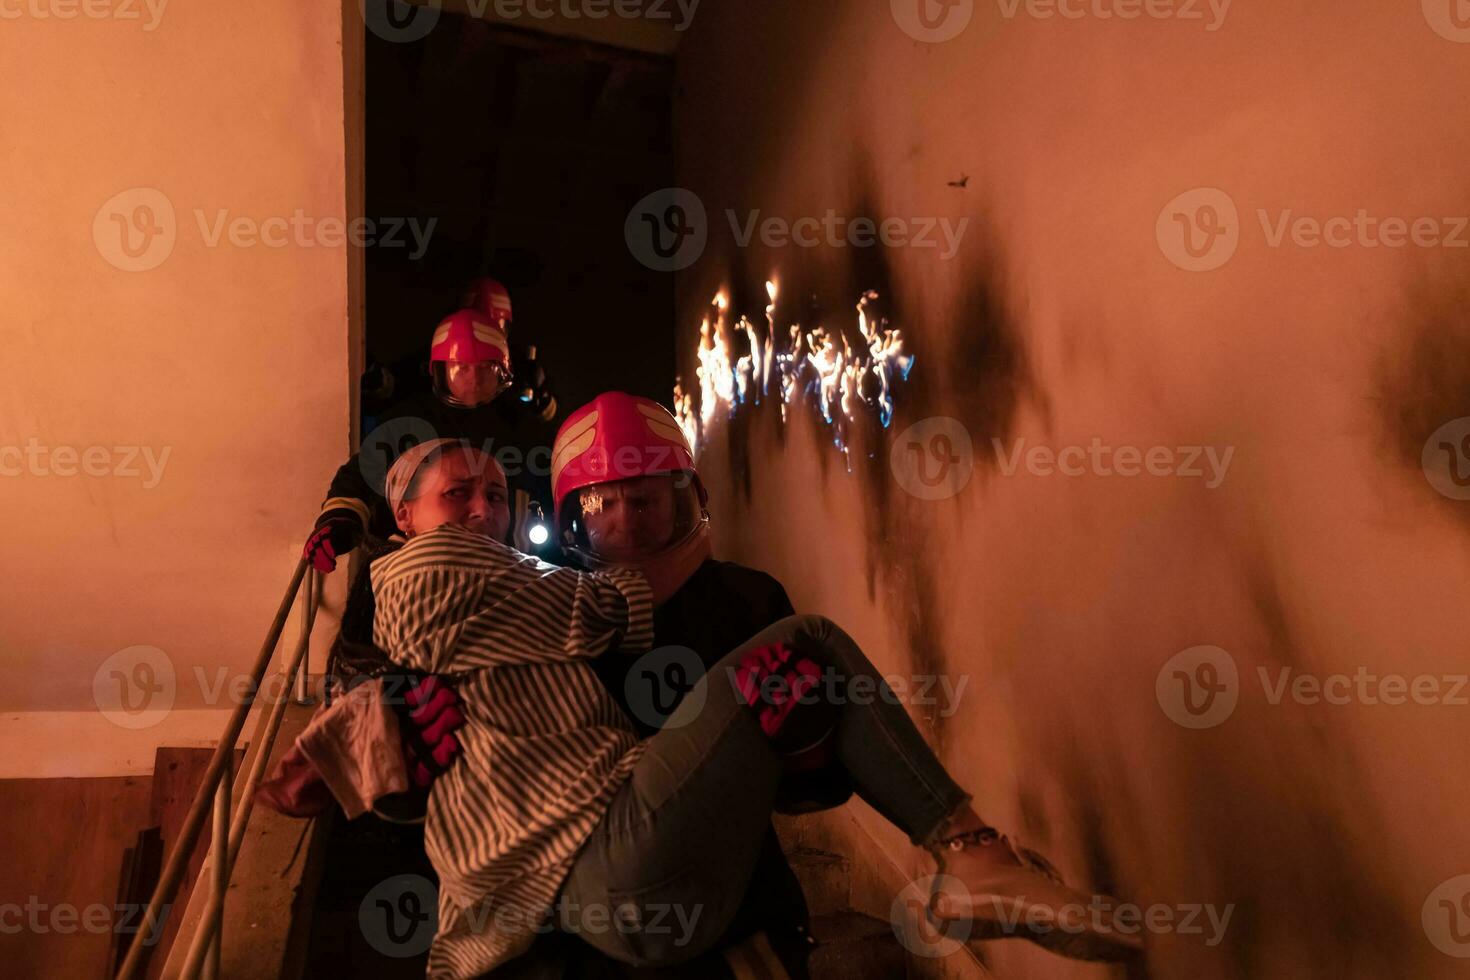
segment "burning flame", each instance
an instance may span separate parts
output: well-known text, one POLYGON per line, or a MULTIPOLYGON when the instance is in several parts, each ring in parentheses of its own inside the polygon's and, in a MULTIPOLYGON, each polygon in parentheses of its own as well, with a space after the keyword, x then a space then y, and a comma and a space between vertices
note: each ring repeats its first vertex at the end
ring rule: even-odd
POLYGON ((681 380, 674 387, 675 412, 696 453, 721 404, 729 418, 744 404, 757 404, 770 395, 773 379, 777 381, 783 423, 790 408, 809 395, 832 432, 834 445, 847 456, 847 425, 865 411, 875 411, 885 429, 892 423, 895 383, 906 379, 915 361, 905 350, 902 332, 871 310, 879 295, 871 289, 862 294, 856 306, 861 345, 855 348, 842 330, 833 334, 820 324, 805 332, 798 323, 789 325, 785 348, 777 348, 776 304, 778 289, 775 281, 766 281, 765 331, 741 315, 732 327, 729 322, 729 300, 723 288, 714 298, 702 321, 698 356, 699 408, 695 411, 692 394, 684 391, 681 380), (730 336, 743 333, 750 352, 731 361, 730 336))

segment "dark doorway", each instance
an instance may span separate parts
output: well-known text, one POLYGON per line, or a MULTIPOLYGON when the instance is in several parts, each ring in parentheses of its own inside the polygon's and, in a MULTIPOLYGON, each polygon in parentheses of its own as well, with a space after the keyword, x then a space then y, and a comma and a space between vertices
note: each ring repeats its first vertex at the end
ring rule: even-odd
POLYGON ((405 232, 406 246, 366 250, 366 341, 368 360, 395 366, 400 395, 428 386, 423 369, 434 324, 458 306, 461 289, 477 275, 496 277, 508 287, 514 304, 513 345, 534 344, 560 405, 556 420, 602 391, 617 388, 668 402, 674 374, 673 276, 648 270, 631 255, 623 237, 624 218, 639 197, 673 183, 670 135, 673 59, 529 31, 445 12, 428 36, 405 44, 366 34, 366 213, 375 218, 416 218, 422 229, 434 222, 421 256, 405 232))

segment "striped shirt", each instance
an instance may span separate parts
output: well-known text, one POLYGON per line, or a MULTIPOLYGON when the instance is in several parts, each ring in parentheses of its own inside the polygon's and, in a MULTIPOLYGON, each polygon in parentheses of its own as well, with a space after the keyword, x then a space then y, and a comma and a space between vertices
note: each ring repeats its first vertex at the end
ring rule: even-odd
POLYGON ((630 572, 588 574, 547 564, 457 525, 444 525, 411 539, 403 548, 372 563, 371 573, 376 602, 373 639, 398 665, 456 677, 466 721, 458 734, 464 756, 432 785, 425 828, 426 850, 440 878, 438 930, 429 956, 430 977, 474 977, 524 952, 547 921, 572 862, 644 750, 637 735, 588 663, 613 646, 637 654, 652 643, 651 593, 643 576, 630 572))

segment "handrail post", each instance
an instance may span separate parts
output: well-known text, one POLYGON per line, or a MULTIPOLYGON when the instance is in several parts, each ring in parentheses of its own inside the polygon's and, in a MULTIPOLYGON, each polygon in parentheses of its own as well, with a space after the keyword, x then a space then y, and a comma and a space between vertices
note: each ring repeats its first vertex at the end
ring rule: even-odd
MULTIPOLYGON (((254 697, 253 691, 258 689, 275 648, 308 566, 304 558, 299 560, 259 652, 251 674, 252 690, 233 711, 167 858, 142 919, 141 929, 156 929, 161 921, 165 904, 172 900, 182 878, 190 855, 207 816, 210 799, 227 769, 232 772, 234 749, 254 697)), ((142 972, 145 949, 140 933, 135 935, 117 975, 118 980, 135 980, 142 972)))
MULTIPOLYGON (((292 659, 285 669, 285 681, 267 716, 256 732, 258 744, 251 769, 245 772, 238 803, 228 830, 228 866, 232 869, 241 848, 257 788, 264 775, 287 706, 293 699, 286 694, 298 674, 305 671, 317 603, 317 588, 322 576, 308 568, 302 583, 302 593, 305 597, 304 616, 307 623, 300 633, 292 659)), ((217 889, 202 911, 179 976, 180 980, 193 980, 197 975, 209 976, 210 966, 222 949, 220 937, 223 927, 225 893, 217 889)))
POLYGON ((301 622, 300 641, 305 647, 305 657, 297 674, 295 686, 296 690, 295 703, 303 706, 312 705, 316 701, 309 692, 310 656, 310 636, 313 628, 322 586, 322 576, 313 569, 308 569, 303 585, 306 600, 301 609, 301 622))
MULTIPOLYGON (((222 771, 214 802, 214 822, 212 844, 212 882, 215 900, 222 906, 225 900, 231 873, 230 821, 233 778, 233 764, 222 771)), ((211 935, 209 952, 204 973, 206 980, 218 980, 220 974, 223 928, 222 916, 216 923, 211 935)))

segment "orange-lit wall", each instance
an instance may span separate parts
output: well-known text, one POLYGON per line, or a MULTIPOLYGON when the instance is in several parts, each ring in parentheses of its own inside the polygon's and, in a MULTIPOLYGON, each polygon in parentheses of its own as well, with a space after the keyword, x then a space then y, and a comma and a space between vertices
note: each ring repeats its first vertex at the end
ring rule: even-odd
MULTIPOLYGON (((1470 706, 1271 702, 1259 675, 1439 675, 1445 697, 1466 669, 1467 503, 1439 494, 1421 469, 1421 449, 1439 425, 1470 414, 1470 247, 1271 247, 1257 215, 1442 217, 1470 215, 1469 45, 1437 34, 1418 2, 1233 3, 1217 31, 1208 4, 1201 20, 1005 17, 1012 4, 960 3, 974 18, 955 39, 929 44, 906 35, 890 12, 911 4, 710 3, 679 50, 678 181, 704 202, 710 243, 679 281, 681 371, 691 386, 699 319, 718 287, 732 288, 736 309, 761 322, 764 278, 780 280, 783 327, 815 296, 831 324, 850 322, 859 289, 879 286, 917 358, 891 431, 854 446, 850 473, 808 408, 783 427, 773 404, 714 423, 701 461, 723 552, 781 577, 801 609, 828 613, 857 636, 886 671, 968 681, 954 713, 929 722, 943 757, 991 820, 1042 846, 1071 876, 1149 903, 1235 905, 1222 942, 1181 934, 1151 935, 1151 977, 1456 976, 1461 963, 1432 946, 1420 915, 1439 884, 1470 871, 1465 821, 1470 706), (739 216, 969 217, 959 254, 945 262, 935 249, 735 246, 725 209, 739 216), (1217 488, 1189 476, 1004 475, 994 445, 1088 446, 1095 437, 1110 447, 1213 446, 1234 456, 1217 488), (931 502, 904 491, 888 457, 899 432, 926 416, 954 417, 973 441, 973 476, 955 497, 931 502), (1156 226, 1172 198, 1199 186, 1223 189, 1239 209, 1239 250, 1214 272, 1187 272, 1170 260, 1156 226), (1170 658, 1199 644, 1222 648, 1239 670, 1235 712, 1215 727, 1187 730, 1166 715, 1156 683, 1170 658)), ((990 949, 999 976, 1100 976, 1022 948, 990 949)), ((866 822, 898 856, 905 842, 870 816, 866 822)), ((1470 234, 1451 220, 1439 228, 1464 243, 1470 234)))
MULTIPOLYGON (((220 668, 237 675, 252 661, 333 469, 350 450, 348 250, 341 240, 346 190, 341 9, 337 4, 253 3, 85 4, 101 18, 68 4, 6 5, 0 36, 0 297, 0 445, 32 453, 0 457, 5 529, 0 539, 0 654, 8 679, 0 693, 7 757, 45 759, 43 769, 7 775, 105 775, 91 764, 127 741, 151 736, 98 722, 92 688, 95 672, 114 652, 141 644, 164 651, 176 672, 175 709, 208 708, 196 667, 212 690, 220 668), (164 231, 147 242, 133 224, 130 247, 150 269, 132 272, 114 216, 164 231), (221 215, 257 223, 269 245, 228 229, 210 244, 221 215), (60 718, 72 737, 24 738, 60 718)), ((223 720, 205 719, 193 735, 217 735, 223 720)), ((153 755, 149 744, 128 755, 146 767, 153 755)))

